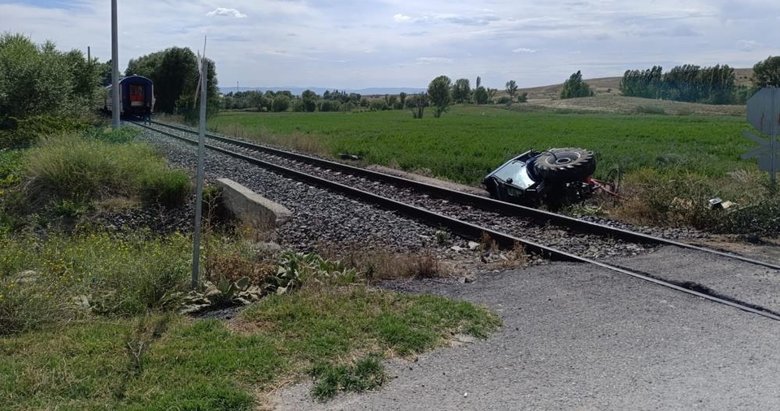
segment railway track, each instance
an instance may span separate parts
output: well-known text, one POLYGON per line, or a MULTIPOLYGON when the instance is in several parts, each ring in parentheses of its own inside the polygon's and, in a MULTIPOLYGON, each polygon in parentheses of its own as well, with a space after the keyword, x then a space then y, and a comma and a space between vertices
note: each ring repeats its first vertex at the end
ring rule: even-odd
MULTIPOLYGON (((208 133, 209 142, 207 148, 251 163, 293 179, 330 190, 401 213, 436 227, 444 227, 461 236, 478 241, 486 235, 503 247, 510 248, 521 244, 527 251, 553 260, 574 261, 596 265, 606 269, 776 320, 780 320, 779 311, 723 295, 694 283, 664 279, 662 275, 655 275, 604 261, 613 255, 589 250, 617 250, 616 255, 632 255, 662 245, 692 250, 780 271, 780 265, 601 224, 585 221, 546 211, 512 204, 357 167, 208 133), (551 237, 547 233, 556 230, 566 234, 551 237), (601 243, 599 247, 591 247, 595 243, 601 243)), ((154 122, 154 127, 139 125, 155 132, 193 144, 198 142, 187 136, 198 135, 193 130, 175 125, 154 122)))

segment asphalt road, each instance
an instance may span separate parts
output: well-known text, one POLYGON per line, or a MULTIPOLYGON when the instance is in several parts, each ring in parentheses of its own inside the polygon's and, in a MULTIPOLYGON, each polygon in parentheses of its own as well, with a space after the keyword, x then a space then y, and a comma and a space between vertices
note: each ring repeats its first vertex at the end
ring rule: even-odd
MULTIPOLYGON (((450 281, 412 281, 393 285, 406 291, 433 293, 483 304, 501 315, 504 326, 487 340, 461 344, 422 355, 415 361, 391 360, 387 372, 394 378, 376 392, 342 395, 323 405, 311 400, 308 382, 280 390, 273 398, 278 409, 462 410, 549 409, 713 409, 780 410, 780 323, 635 279, 586 265, 555 263, 514 271, 484 274, 468 285, 450 281)), ((754 267, 735 263, 718 272, 722 260, 693 257, 688 253, 664 250, 653 259, 630 260, 634 263, 669 271, 679 265, 703 283, 713 271, 724 277, 756 272, 754 267)), ((774 281, 780 272, 760 272, 774 281)))

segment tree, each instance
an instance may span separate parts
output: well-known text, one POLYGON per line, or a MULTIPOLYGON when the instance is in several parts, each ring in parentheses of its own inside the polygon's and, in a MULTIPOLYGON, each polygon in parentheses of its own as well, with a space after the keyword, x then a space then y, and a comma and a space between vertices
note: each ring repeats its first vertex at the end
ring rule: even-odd
MULTIPOLYGON (((152 53, 135 59, 131 59, 125 72, 126 75, 138 74, 149 78, 154 82, 156 100, 155 111, 173 114, 177 112, 192 115, 197 111, 195 105, 195 95, 199 74, 199 62, 197 56, 188 48, 173 47, 162 51, 152 53)), ((208 105, 209 113, 215 112, 219 106, 216 71, 214 62, 207 59, 207 81, 208 105)))
POLYGON ((588 84, 583 81, 581 72, 578 70, 577 72, 572 74, 569 79, 565 81, 560 96, 561 99, 592 96, 593 94, 588 84))
POLYGON ((306 89, 301 95, 301 99, 303 107, 303 111, 308 112, 312 112, 316 111, 317 105, 318 95, 314 91, 306 89))
POLYGON ((450 78, 442 74, 431 81, 428 87, 428 94, 430 101, 434 108, 434 117, 439 118, 447 109, 451 101, 450 88, 451 90, 451 82, 450 78))
POLYGON ((474 94, 474 99, 476 104, 485 104, 489 101, 489 96, 487 91, 484 87, 480 86, 475 89, 474 94))
POLYGON ((515 100, 514 99, 518 89, 518 87, 515 81, 513 80, 509 80, 505 85, 507 94, 509 95, 510 99, 510 103, 515 100))
POLYGON ((412 114, 414 119, 423 119, 424 109, 428 104, 428 99, 426 93, 420 93, 408 97, 408 104, 411 109, 412 114))
POLYGON ((0 36, 0 121, 6 116, 20 119, 41 114, 69 116, 84 113, 93 108, 89 104, 97 91, 99 82, 97 69, 92 69, 81 52, 75 50, 68 53, 59 52, 53 42, 45 42, 39 46, 23 35, 6 33, 0 36))
POLYGON ((462 103, 466 102, 470 99, 471 91, 469 81, 470 80, 463 78, 456 80, 452 88, 452 96, 453 100, 457 103, 462 103))
POLYGON ((407 94, 404 92, 400 92, 399 96, 399 100, 401 107, 402 108, 406 107, 406 102, 407 94))
POLYGON ((751 80, 754 87, 758 89, 771 86, 780 87, 780 56, 771 57, 771 56, 765 60, 757 63, 753 67, 753 76, 751 80))
POLYGON ((662 66, 654 66, 650 69, 646 70, 627 70, 621 80, 619 88, 621 92, 624 96, 629 96, 649 98, 660 98, 663 82, 662 66))
POLYGON ((272 107, 272 112, 283 112, 288 110, 290 106, 290 99, 287 95, 283 94, 279 94, 273 98, 272 107))
POLYGON ((479 76, 477 76, 475 86, 477 88, 481 87, 481 77, 479 76))

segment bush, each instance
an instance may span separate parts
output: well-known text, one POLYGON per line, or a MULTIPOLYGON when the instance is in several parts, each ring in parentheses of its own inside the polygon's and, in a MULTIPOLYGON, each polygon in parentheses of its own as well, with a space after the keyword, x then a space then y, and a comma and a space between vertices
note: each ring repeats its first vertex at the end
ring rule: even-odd
POLYGON ((149 173, 142 177, 140 191, 141 198, 144 203, 150 205, 158 204, 168 208, 174 208, 184 203, 192 191, 191 183, 188 175, 184 172, 180 170, 172 170, 166 173, 149 173))
POLYGON ((30 151, 26 168, 26 194, 32 206, 44 206, 50 202, 64 199, 84 204, 113 196, 136 197, 159 200, 169 205, 180 204, 186 196, 184 193, 185 179, 182 172, 168 170, 164 160, 151 147, 140 144, 112 144, 71 135, 48 138, 41 146, 30 151))
POLYGON ((510 105, 512 102, 512 98, 508 96, 502 96, 496 100, 496 104, 510 105))
POLYGON ((0 129, 0 149, 7 148, 19 148, 28 147, 34 144, 41 139, 51 135, 86 130, 89 126, 88 122, 81 118, 50 115, 38 115, 22 119, 7 117, 0 129))
POLYGON ((720 232, 742 234, 749 234, 775 236, 780 232, 780 199, 777 195, 772 198, 761 200, 754 204, 740 208, 732 212, 727 213, 715 230, 720 232))
POLYGON ((116 129, 106 127, 102 128, 95 127, 84 132, 85 137, 91 138, 97 140, 115 144, 123 144, 133 142, 140 132, 140 129, 128 127, 123 127, 116 129))

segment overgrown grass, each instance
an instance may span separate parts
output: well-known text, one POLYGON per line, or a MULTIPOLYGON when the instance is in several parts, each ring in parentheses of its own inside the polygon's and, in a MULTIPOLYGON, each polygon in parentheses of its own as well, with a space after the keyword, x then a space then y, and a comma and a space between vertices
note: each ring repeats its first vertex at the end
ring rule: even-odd
POLYGON ((95 313, 113 316, 129 316, 141 314, 150 309, 161 309, 174 304, 171 294, 184 289, 189 273, 191 244, 187 236, 175 235, 162 239, 148 238, 144 236, 113 238, 107 234, 89 234, 80 236, 53 236, 43 241, 30 236, 20 237, 0 234, 0 335, 17 333, 85 318, 95 313))
POLYGON ((419 352, 443 343, 451 333, 462 332, 483 337, 500 323, 495 316, 470 304, 429 296, 408 296, 352 286, 344 288, 311 288, 289 295, 272 297, 246 310, 231 331, 223 322, 216 320, 190 320, 176 315, 167 320, 158 315, 136 319, 100 320, 0 339, 0 408, 13 410, 63 407, 69 409, 250 409, 257 405, 255 393, 265 391, 285 380, 294 379, 313 369, 336 371, 335 381, 328 390, 376 386, 384 377, 377 365, 382 352, 419 352), (377 353, 376 360, 359 361, 356 369, 349 368, 351 354, 358 351, 377 353), (146 347, 138 359, 135 354, 142 345, 146 347), (337 370, 349 370, 346 376, 337 370))
POLYGON ((25 173, 26 191, 31 203, 40 205, 62 200, 83 204, 110 197, 140 197, 148 203, 159 203, 170 206, 181 204, 190 192, 189 176, 181 170, 169 170, 164 160, 150 146, 127 142, 127 132, 119 132, 115 134, 91 135, 89 139, 71 135, 54 136, 42 141, 40 146, 31 150, 27 156, 25 173), (113 144, 108 141, 118 141, 124 144, 113 144))

